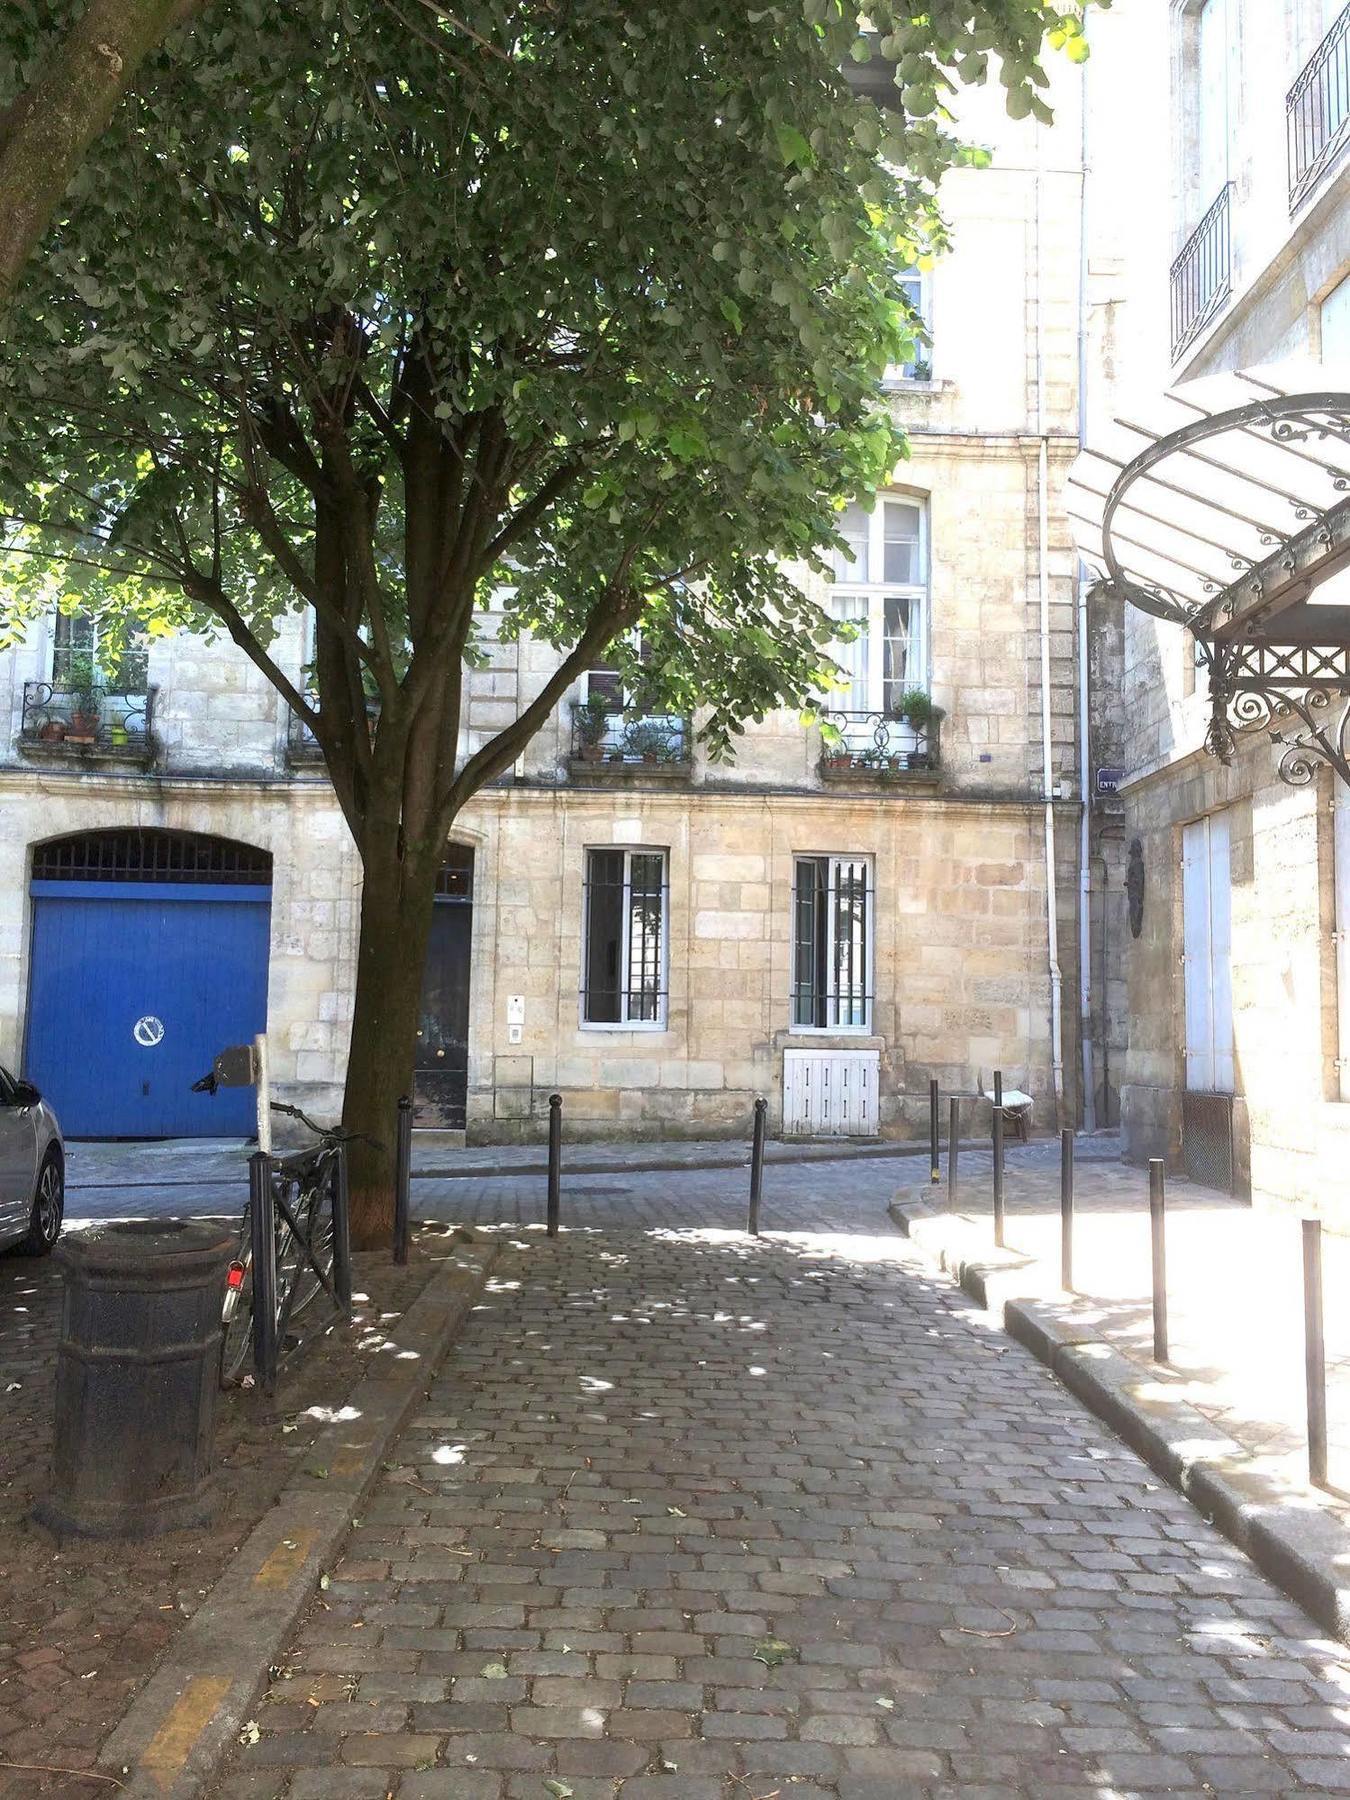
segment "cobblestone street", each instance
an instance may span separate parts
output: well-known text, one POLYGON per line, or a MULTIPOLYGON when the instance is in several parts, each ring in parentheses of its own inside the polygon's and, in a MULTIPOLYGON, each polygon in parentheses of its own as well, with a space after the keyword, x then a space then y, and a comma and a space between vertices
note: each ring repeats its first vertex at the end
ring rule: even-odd
POLYGON ((217 1800, 385 1800, 789 1800, 902 1800, 917 1795, 1111 1797, 1164 1792, 1236 1795, 1350 1792, 1350 1660, 1050 1377, 889 1236, 862 1234, 749 1241, 718 1232, 568 1232, 555 1246, 532 1236, 510 1248, 284 1660, 217 1800))

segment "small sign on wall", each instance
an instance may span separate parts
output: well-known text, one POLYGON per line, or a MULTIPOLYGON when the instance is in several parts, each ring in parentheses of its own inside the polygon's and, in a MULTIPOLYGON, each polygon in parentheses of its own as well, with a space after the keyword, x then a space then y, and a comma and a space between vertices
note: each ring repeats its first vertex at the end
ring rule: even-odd
POLYGON ((1116 794, 1124 777, 1124 770, 1116 767, 1098 767, 1096 774, 1096 792, 1098 796, 1108 796, 1116 794))
POLYGON ((506 1008, 507 1022, 509 1026, 522 1026, 525 1021, 525 1000, 523 995, 513 995, 507 997, 506 1008))

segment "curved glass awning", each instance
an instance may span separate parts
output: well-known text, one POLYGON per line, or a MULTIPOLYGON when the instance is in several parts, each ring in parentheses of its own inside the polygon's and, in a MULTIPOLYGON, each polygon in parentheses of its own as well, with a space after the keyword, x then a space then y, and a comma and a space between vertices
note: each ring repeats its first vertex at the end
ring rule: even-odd
POLYGON ((1328 762, 1350 782, 1346 751, 1349 706, 1333 709, 1332 696, 1350 697, 1350 368, 1291 362, 1202 378, 1129 406, 1080 454, 1070 474, 1065 500, 1080 555, 1103 589, 1194 634, 1208 671, 1213 713, 1206 747, 1228 761, 1240 730, 1263 727, 1282 748, 1280 774, 1296 786, 1312 780, 1318 762, 1328 762))

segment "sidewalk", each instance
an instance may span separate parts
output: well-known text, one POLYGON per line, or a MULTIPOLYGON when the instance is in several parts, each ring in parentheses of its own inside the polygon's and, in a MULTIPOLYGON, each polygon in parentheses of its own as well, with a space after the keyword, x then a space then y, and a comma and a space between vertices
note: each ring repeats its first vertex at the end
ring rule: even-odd
POLYGON ((1350 1238, 1323 1230, 1330 1480, 1344 1492, 1321 1496, 1308 1487, 1300 1220, 1294 1212, 1257 1209, 1176 1178, 1167 1184, 1167 1274, 1170 1357, 1166 1368, 1153 1362, 1148 1179, 1144 1168, 1079 1160, 1075 1184, 1074 1295, 1059 1287, 1060 1224, 1058 1159, 1034 1167, 1010 1158, 1005 1181, 1007 1254, 998 1255, 992 1241, 991 1156, 984 1152, 962 1158, 956 1210, 948 1206, 945 1180, 902 1188, 893 1211, 904 1228, 998 1312, 1021 1298, 1034 1303, 1006 1320, 1018 1335, 1043 1333, 1050 1354, 1070 1345, 1104 1344, 1123 1358, 1131 1400, 1174 1422, 1198 1415, 1213 1429, 1191 1447, 1196 1460, 1215 1464, 1276 1505, 1318 1512, 1350 1527, 1350 1238), (1231 1441, 1225 1455, 1217 1433, 1231 1441))

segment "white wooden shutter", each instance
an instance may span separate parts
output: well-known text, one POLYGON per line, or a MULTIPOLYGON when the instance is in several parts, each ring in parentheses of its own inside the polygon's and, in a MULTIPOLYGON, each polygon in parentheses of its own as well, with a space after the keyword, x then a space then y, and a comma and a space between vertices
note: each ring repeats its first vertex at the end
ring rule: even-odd
POLYGON ((1339 1098, 1350 1101, 1350 790, 1338 780, 1335 785, 1333 804, 1334 896, 1337 998, 1339 1098))
POLYGON ((1186 1087, 1194 1091, 1233 1093, 1235 1086, 1231 968, 1231 892, 1230 821, 1222 812, 1188 825, 1183 832, 1183 948, 1184 954, 1186 1087))

